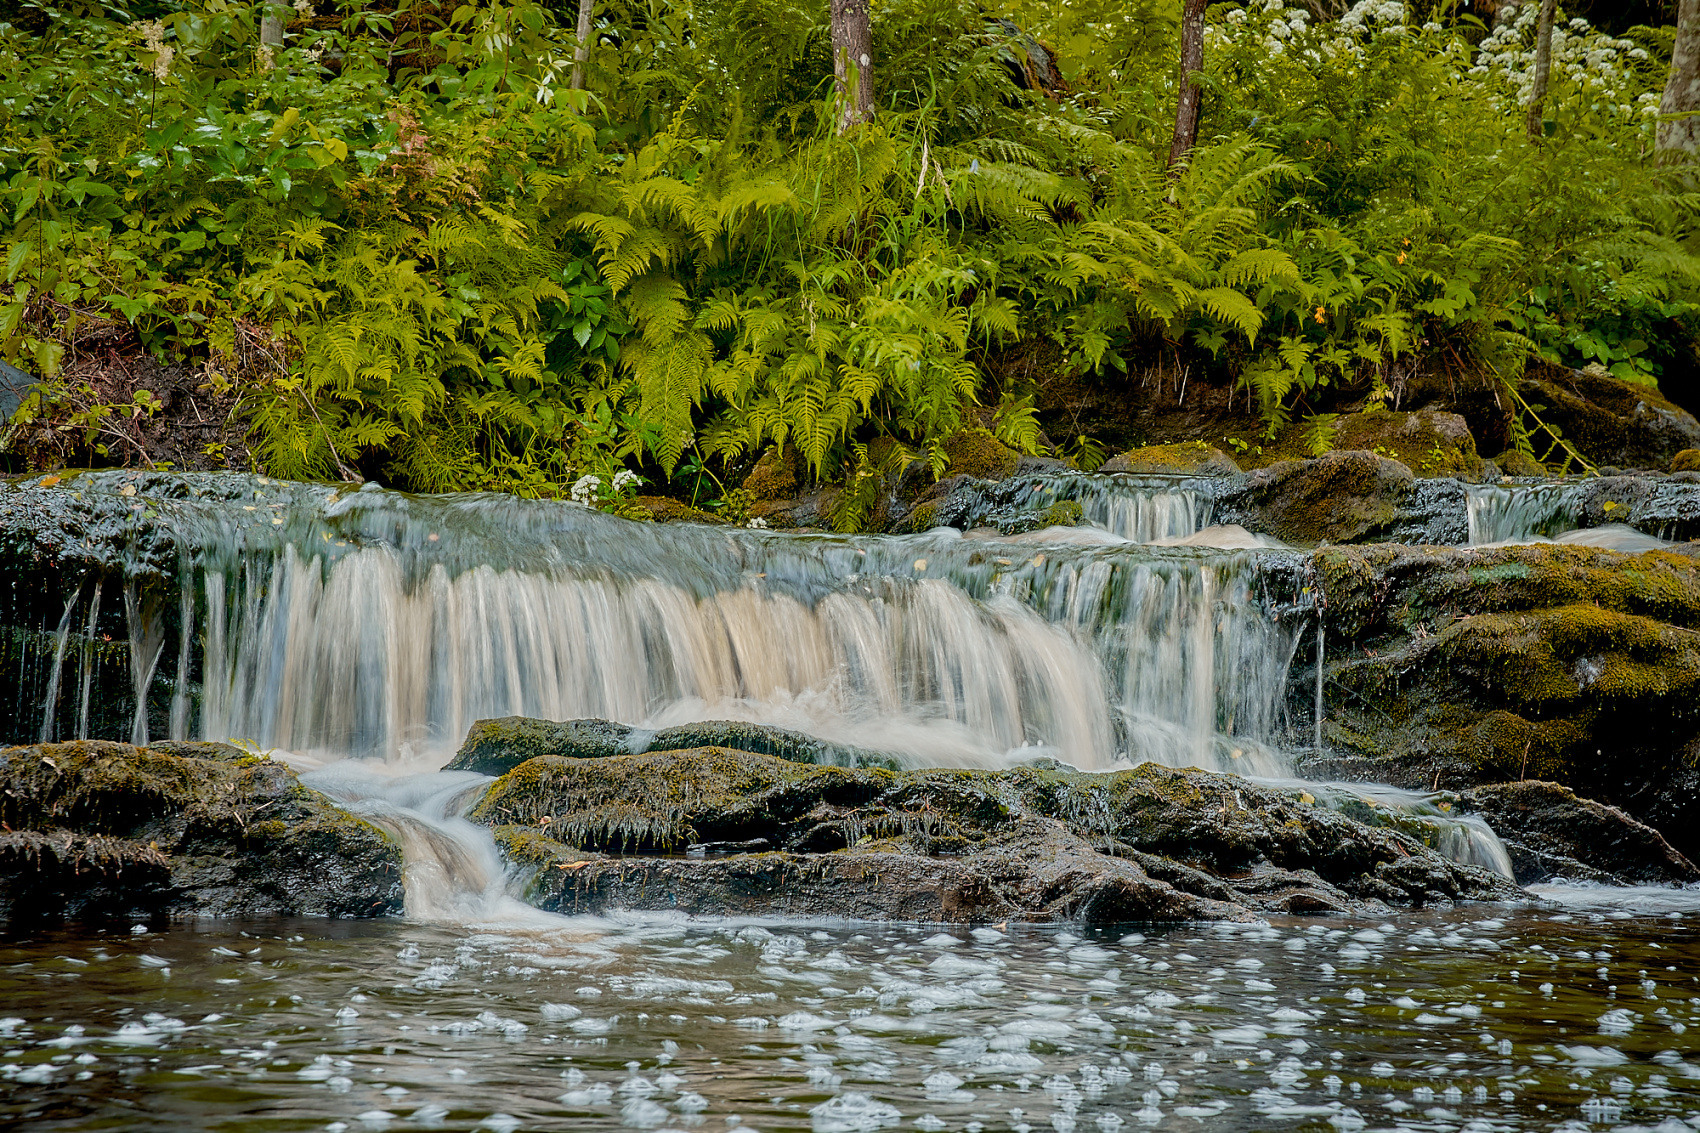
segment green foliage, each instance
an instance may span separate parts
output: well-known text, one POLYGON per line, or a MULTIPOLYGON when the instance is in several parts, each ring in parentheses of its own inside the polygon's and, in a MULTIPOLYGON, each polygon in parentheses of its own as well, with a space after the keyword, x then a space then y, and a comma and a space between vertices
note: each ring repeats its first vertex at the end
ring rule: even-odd
MULTIPOLYGON (((258 43, 259 7, 222 0, 183 0, 144 25, 117 8, 68 8, 30 28, 0 23, 0 355, 49 379, 16 424, 77 438, 88 459, 136 459, 101 450, 101 423, 138 409, 93 392, 81 343, 91 327, 118 323, 159 358, 188 358, 236 396, 257 462, 280 477, 379 478, 422 491, 486 488, 563 497, 588 476, 609 487, 622 469, 736 511, 721 479, 770 446, 794 446, 816 478, 848 477, 832 522, 853 528, 873 513, 872 483, 911 458, 942 474, 945 438, 978 428, 1027 453, 1042 440, 1029 388, 991 383, 985 361, 1018 339, 1050 338, 1072 364, 1115 384, 1158 348, 1237 386, 1270 435, 1298 413, 1322 446, 1329 414, 1349 402, 1390 403, 1423 366, 1515 375, 1531 353, 1645 382, 1700 320, 1699 195, 1646 157, 1644 100, 1658 71, 1618 49, 1609 87, 1555 67, 1548 138, 1529 144, 1507 68, 1471 48, 1472 27, 1387 28, 1364 18, 1313 28, 1265 1, 1213 7, 1202 143, 1175 177, 1166 171, 1177 5, 1170 0, 1019 0, 994 22, 966 0, 889 0, 874 7, 879 116, 843 136, 833 132, 825 3, 790 0, 607 0, 585 92, 567 89, 575 38, 562 5, 503 0, 448 6, 323 1, 275 53, 258 43), (1062 80, 1050 93, 1018 86, 1048 52, 1062 80)), ((1102 443, 1080 435, 1063 449, 1080 468, 1102 461, 1102 443)), ((1559 443, 1525 406, 1515 429, 1559 443)), ((632 482, 586 502, 626 508, 632 482)))

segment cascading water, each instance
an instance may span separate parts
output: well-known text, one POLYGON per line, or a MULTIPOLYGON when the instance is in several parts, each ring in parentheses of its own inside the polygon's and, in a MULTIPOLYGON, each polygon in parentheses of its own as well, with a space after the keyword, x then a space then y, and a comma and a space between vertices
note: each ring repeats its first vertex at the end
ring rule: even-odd
POLYGON ((1524 542, 1541 537, 1550 538, 1575 529, 1580 521, 1584 497, 1584 485, 1577 483, 1538 482, 1512 485, 1470 485, 1466 486, 1469 539, 1470 545, 1524 542))
MULTIPOLYGON (((237 739, 289 753, 317 787, 395 831, 410 851, 409 909, 459 921, 512 915, 489 835, 457 818, 459 801, 482 780, 434 774, 478 718, 605 718, 645 728, 724 718, 779 725, 928 765, 996 766, 1048 756, 1090 770, 1150 761, 1265 777, 1286 775, 1288 668, 1312 616, 1298 553, 1057 543, 1038 533, 1017 539, 969 538, 949 529, 912 536, 847 537, 629 523, 575 505, 496 496, 410 497, 374 489, 352 491, 252 480, 250 489, 161 501, 176 540, 174 579, 125 579, 123 613, 136 736, 148 736, 150 687, 171 685, 155 718, 176 738, 237 739), (174 609, 180 622, 173 654, 163 622, 174 609)), ((54 656, 60 666, 85 585, 79 583, 61 619, 54 656)), ((60 698, 55 682, 42 726, 51 729, 60 698)), ((1193 500, 1187 524, 1209 517, 1193 500)))
POLYGON ((966 522, 972 526, 1005 511, 1042 512, 1059 502, 1072 501, 1080 504, 1083 518, 1126 541, 1143 544, 1166 544, 1188 539, 1211 525, 1215 504, 1215 485, 1208 478, 1152 474, 1098 474, 1055 472, 1015 478, 998 484, 976 510, 972 508, 966 522))

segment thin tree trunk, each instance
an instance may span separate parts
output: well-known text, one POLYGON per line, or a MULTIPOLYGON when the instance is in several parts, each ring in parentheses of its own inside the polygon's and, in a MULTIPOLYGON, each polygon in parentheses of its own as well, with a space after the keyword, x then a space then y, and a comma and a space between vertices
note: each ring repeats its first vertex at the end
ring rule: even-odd
POLYGON ((838 128, 840 132, 873 118, 873 82, 871 30, 869 17, 868 0, 831 0, 831 39, 834 63, 835 89, 840 106, 838 128))
POLYGON ((1527 111, 1526 124, 1527 135, 1531 141, 1540 141, 1544 136, 1544 104, 1550 81, 1552 32, 1555 12, 1556 0, 1543 0, 1537 20, 1535 73, 1527 111))
POLYGON ((282 5, 270 5, 265 9, 266 13, 262 18, 260 28, 260 44, 272 48, 279 48, 283 45, 285 24, 285 18, 278 13, 282 11, 282 5))
POLYGON ((570 86, 574 90, 583 90, 585 83, 585 75, 590 52, 590 40, 595 0, 579 0, 577 31, 578 42, 574 52, 574 60, 570 86))
POLYGON ((1667 160, 1692 156, 1700 151, 1700 89, 1700 0, 1680 0, 1678 19, 1670 72, 1660 105, 1661 116, 1687 115, 1687 117, 1667 117, 1658 127, 1656 145, 1660 159, 1667 160))
POLYGON ((1203 46, 1206 0, 1185 0, 1182 19, 1181 75, 1174 132, 1168 160, 1169 167, 1173 169, 1186 158, 1196 144, 1201 104, 1201 90, 1192 78, 1203 67, 1203 46))

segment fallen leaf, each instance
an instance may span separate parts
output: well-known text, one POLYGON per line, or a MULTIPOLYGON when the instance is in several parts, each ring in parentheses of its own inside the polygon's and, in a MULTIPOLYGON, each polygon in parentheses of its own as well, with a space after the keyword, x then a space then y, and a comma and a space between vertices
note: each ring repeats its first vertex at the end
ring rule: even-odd
POLYGON ((581 860, 568 863, 562 863, 557 865, 558 869, 566 871, 575 871, 592 864, 589 860, 581 860))
POLYGON ((47 487, 58 484, 62 478, 57 475, 50 475, 43 477, 36 486, 47 487))

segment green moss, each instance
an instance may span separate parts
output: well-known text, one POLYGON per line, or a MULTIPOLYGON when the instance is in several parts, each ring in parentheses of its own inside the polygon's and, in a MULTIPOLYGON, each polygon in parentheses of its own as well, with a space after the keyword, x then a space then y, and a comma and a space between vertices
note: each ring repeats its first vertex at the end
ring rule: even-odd
POLYGON ((1084 513, 1082 505, 1077 500, 1060 500, 1050 506, 1040 515, 1038 525, 1042 527, 1061 526, 1077 526, 1084 521, 1084 513))
POLYGON ((1020 462, 1020 454, 999 441, 989 433, 981 430, 964 430, 947 439, 941 446, 948 458, 946 475, 965 475, 979 479, 1000 480, 1013 474, 1020 462))
POLYGON ((1674 455, 1668 470, 1673 473, 1700 471, 1700 449, 1685 449, 1674 455))
POLYGON ((760 502, 792 499, 798 495, 804 479, 800 460, 794 448, 786 445, 783 449, 771 448, 759 459, 755 467, 743 481, 742 487, 751 500, 760 502))
POLYGON ((1231 476, 1240 473, 1240 467, 1230 455, 1200 440, 1173 444, 1144 446, 1130 449, 1113 457, 1103 465, 1100 471, 1109 473, 1174 474, 1205 476, 1231 476))

